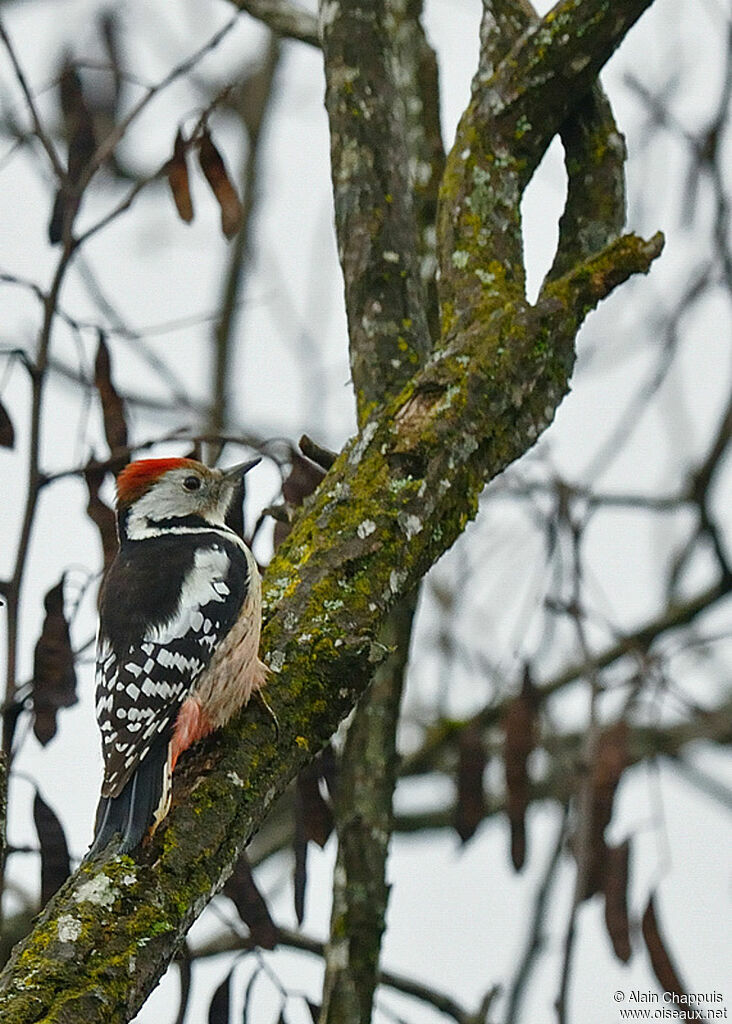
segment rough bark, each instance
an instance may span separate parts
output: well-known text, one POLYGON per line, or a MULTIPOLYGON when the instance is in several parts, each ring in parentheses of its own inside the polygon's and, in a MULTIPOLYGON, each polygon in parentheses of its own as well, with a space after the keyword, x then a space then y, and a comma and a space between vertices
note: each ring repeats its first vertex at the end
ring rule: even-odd
MULTIPOLYGON (((412 359, 422 365, 438 329, 434 227, 438 187, 444 161, 439 120, 439 101, 436 58, 421 27, 422 0, 386 0, 383 11, 353 17, 356 5, 343 18, 345 24, 323 36, 329 108, 333 114, 332 154, 336 212, 349 318, 352 375, 359 402, 359 424, 362 428, 370 410, 399 388, 416 366, 393 353, 394 321, 418 299, 427 316, 420 314, 420 344, 412 359), (417 251, 389 252, 389 262, 405 262, 378 300, 350 272, 353 207, 367 200, 375 181, 399 175, 399 189, 412 198, 399 209, 403 237, 416 239, 417 251), (359 67, 344 77, 342 40, 356 33, 355 49, 373 53, 370 69, 376 79, 390 84, 385 90, 362 80, 359 67), (371 139, 366 167, 347 155, 361 148, 365 135, 371 139), (381 125, 392 120, 394 145, 381 146, 381 125), (407 151, 408 165, 391 167, 395 149, 407 151)), ((325 950, 325 974, 321 1019, 326 1024, 366 1024, 371 1018, 388 897, 386 862, 392 825, 392 800, 396 777, 396 736, 401 695, 417 594, 412 592, 390 611, 378 639, 391 652, 377 670, 367 696, 356 709, 339 762, 339 795, 336 805, 338 855, 334 879, 330 938, 325 950)), ((386 252, 376 256, 375 270, 382 266, 386 252)), ((405 344, 397 334, 400 351, 405 344)))
MULTIPOLYGON (((359 400, 365 426, 343 451, 266 572, 263 653, 273 672, 268 696, 282 726, 276 739, 265 716, 254 707, 184 761, 176 787, 175 808, 151 844, 132 858, 112 855, 83 864, 42 913, 32 934, 16 949, 0 979, 0 1014, 5 1023, 129 1021, 166 968, 190 925, 221 886, 277 795, 326 740, 363 693, 385 652, 377 641, 387 614, 456 538, 476 511, 481 487, 527 449, 551 419, 569 384, 577 328, 596 303, 632 274, 646 271, 661 249, 661 239, 621 238, 575 263, 546 285, 536 307, 524 301, 517 211, 522 189, 550 140, 624 34, 651 0, 609 5, 605 0, 565 1, 521 38, 485 84, 478 80, 443 179, 438 245, 441 274, 442 334, 440 349, 414 377, 407 373, 378 408, 359 400)), ((356 205, 352 228, 364 245, 349 256, 349 275, 359 273, 411 323, 404 336, 407 352, 419 355, 428 345, 427 317, 418 318, 418 267, 406 249, 416 241, 407 195, 389 204, 376 181, 366 185, 377 206, 370 235, 362 221, 366 209, 356 205), (400 292, 377 264, 387 242, 407 273, 400 292)), ((325 4, 320 25, 337 33, 341 4, 325 4)), ((389 120, 381 124, 385 148, 400 145, 389 120)), ((385 346, 396 341, 380 324, 376 339, 385 346)), ((368 169, 372 140, 364 138, 363 166, 368 169)), ((333 96, 333 120, 348 116, 333 96)), ((344 60, 344 84, 352 65, 344 60)))
POLYGON ((339 846, 334 876, 330 939, 325 951, 326 970, 321 1018, 322 1024, 366 1024, 371 1020, 373 996, 378 981, 380 949, 388 898, 385 867, 393 823, 392 798, 397 776, 396 730, 415 605, 414 594, 393 609, 381 638, 393 651, 377 669, 371 686, 349 730, 340 766, 336 819, 339 846))
POLYGON ((349 351, 359 419, 362 424, 379 401, 394 396, 425 360, 431 347, 418 254, 418 232, 409 169, 405 110, 394 79, 395 59, 387 24, 388 4, 383 0, 366 3, 321 4, 322 41, 326 68, 326 99, 331 135, 331 160, 339 254, 344 276, 350 345, 349 351))

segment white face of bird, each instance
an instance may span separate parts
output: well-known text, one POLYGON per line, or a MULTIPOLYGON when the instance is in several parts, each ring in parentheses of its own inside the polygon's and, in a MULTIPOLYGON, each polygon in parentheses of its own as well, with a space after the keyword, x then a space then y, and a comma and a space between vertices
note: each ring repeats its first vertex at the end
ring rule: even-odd
POLYGON ((127 524, 127 532, 131 539, 149 536, 154 523, 164 525, 166 521, 194 516, 199 517, 212 525, 223 526, 232 498, 243 475, 261 460, 257 459, 226 470, 211 469, 192 460, 180 460, 183 464, 170 468, 151 479, 143 492, 135 496, 129 504, 130 508, 127 524))

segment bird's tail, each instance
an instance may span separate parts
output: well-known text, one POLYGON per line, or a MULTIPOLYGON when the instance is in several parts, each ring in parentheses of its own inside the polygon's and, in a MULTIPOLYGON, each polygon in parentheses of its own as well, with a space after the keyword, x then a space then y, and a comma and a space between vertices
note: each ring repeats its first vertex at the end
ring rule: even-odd
POLYGON ((89 851, 90 856, 99 852, 117 835, 120 839, 116 852, 120 854, 128 853, 138 846, 151 826, 156 827, 166 814, 170 803, 171 787, 170 737, 162 737, 152 746, 118 795, 111 797, 101 797, 97 808, 94 839, 89 851))

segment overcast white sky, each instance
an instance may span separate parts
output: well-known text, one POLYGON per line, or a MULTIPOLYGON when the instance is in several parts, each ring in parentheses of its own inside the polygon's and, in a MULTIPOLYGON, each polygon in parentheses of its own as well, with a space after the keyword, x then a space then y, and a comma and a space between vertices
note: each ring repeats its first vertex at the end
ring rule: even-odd
MULTIPOLYGON (((256 223, 255 260, 241 311, 235 373, 237 422, 266 436, 297 438, 303 430, 337 449, 354 429, 339 271, 334 240, 321 59, 304 44, 285 43, 273 118, 267 131, 260 184, 264 200, 256 223)), ((623 79, 631 71, 651 91, 676 74, 683 84, 674 92, 674 114, 691 131, 708 120, 721 88, 722 26, 732 9, 724 0, 656 0, 602 76, 629 147, 629 227, 647 235, 662 227, 667 246, 651 275, 618 291, 582 330, 575 383, 544 440, 558 471, 578 481, 657 353, 646 323, 649 311, 668 306, 707 244, 707 234, 680 224, 682 150, 665 138, 646 150, 643 113, 623 79)), ((510 978, 523 943, 530 899, 552 843, 557 810, 535 806, 530 813, 530 861, 520 877, 508 869, 506 824, 492 819, 464 850, 452 833, 395 840, 389 865, 392 894, 384 952, 384 966, 434 983, 470 1008, 495 981, 510 978)), ((664 926, 690 988, 696 991, 729 991, 729 855, 732 827, 714 804, 672 773, 641 768, 629 772, 619 795, 611 837, 635 836, 632 910, 642 909, 650 889, 659 885, 664 926)), ((215 310, 226 256, 215 205, 195 181, 196 220, 190 228, 178 221, 162 188, 142 194, 131 213, 97 236, 85 254, 103 290, 130 325, 139 329, 215 310)), ((685 327, 677 363, 658 399, 602 479, 603 487, 674 489, 713 431, 730 388, 730 301, 713 295, 685 327)), ((539 624, 530 614, 545 592, 536 531, 496 500, 436 570, 456 581, 466 560, 475 568, 462 596, 464 634, 487 636, 493 658, 513 674, 539 624)), ((82 856, 89 842, 101 764, 93 715, 91 663, 79 667, 80 704, 62 715, 58 737, 43 751, 32 736, 24 742, 11 795, 10 842, 33 845, 31 779, 61 815, 73 855, 82 856)), ((71 592, 100 567, 96 530, 83 517, 84 487, 71 478, 46 491, 40 506, 24 595, 20 679, 29 678, 45 591, 67 570, 71 592)), ((636 517, 617 514, 592 539, 591 561, 611 620, 627 629, 658 607, 658 562, 682 534, 668 522, 652 532, 636 517)), ((0 149, 0 269, 47 285, 58 255, 46 242, 50 174, 41 160, 22 154, 6 158, 0 149)), ((63 48, 99 60, 94 0, 3 3, 2 15, 46 116, 55 110, 50 81, 63 48)), ((232 15, 228 3, 182 0, 174 6, 124 0, 114 7, 130 36, 126 65, 145 82, 154 82, 232 15)), ((643 951, 625 968, 612 958, 597 899, 581 910, 571 1020, 616 1024, 615 989, 654 989, 643 951)), ((467 97, 477 52, 479 0, 426 0, 426 26, 440 61, 445 140, 448 146, 467 97)), ((67 384, 49 387, 42 465, 51 472, 78 465, 103 444, 99 418, 67 384)), ((552 257, 565 186, 560 148, 555 141, 523 204, 530 290, 536 288, 552 257)), ((5 494, 0 507, 0 573, 11 566, 24 488, 28 387, 19 365, 0 381, 19 436, 15 453, 1 453, 5 494)), ((160 96, 125 142, 123 156, 140 169, 151 170, 166 158, 183 111, 190 119, 201 96, 185 81, 160 96)), ((208 392, 210 327, 195 323, 148 340, 199 399, 208 392)), ((549 921, 549 945, 522 1019, 533 1024, 550 1022, 573 879, 566 865, 559 879, 560 909, 549 921)), ((429 706, 441 688, 430 644, 437 623, 428 604, 422 616, 408 688, 406 710, 429 706)), ((223 83, 256 54, 263 37, 258 25, 245 19, 196 74, 223 83)), ((0 345, 30 344, 39 324, 39 304, 22 289, 0 287, 0 345)), ((322 852, 312 850, 305 931, 322 938, 327 934, 333 842, 322 852)), ((289 862, 281 856, 259 876, 278 921, 294 925, 289 862)), ((115 376, 122 388, 165 394, 129 345, 112 340, 115 376)), ((319 970, 307 957, 278 952, 265 957, 285 983, 318 998, 319 970)), ((189 1024, 205 1020, 210 994, 230 965, 222 958, 197 970, 189 1024)), ((137 1018, 139 1024, 167 1024, 175 1018, 177 979, 166 979, 137 1018)), ((456 669, 448 704, 454 713, 467 713, 486 701, 486 686, 456 669)), ((78 272, 73 272, 63 292, 62 306, 81 319, 99 317, 78 272)), ((133 435, 139 440, 187 423, 180 411, 162 420, 135 413, 133 435)), ((276 472, 264 465, 253 477, 253 507, 269 504, 279 487, 276 472)), ((37 889, 37 860, 13 857, 9 877, 26 891, 37 889)), ((212 120, 232 168, 237 166, 243 142, 224 119, 212 120)), ((402 786, 398 807, 433 803, 436 783, 402 786)), ((77 339, 60 329, 54 339, 53 356, 73 365, 80 359, 77 339)), ((413 1023, 445 1019, 390 995, 383 1000, 413 1023)), ((94 599, 90 592, 73 627, 77 644, 94 632, 94 599)), ((254 1020, 269 1021, 265 1007, 277 1006, 272 985, 263 979, 256 993, 254 1020)), ((92 222, 111 203, 110 191, 100 189, 85 205, 81 223, 92 222)), ((4 53, 0 68, 3 101, 21 102, 4 53)), ((700 749, 699 761, 731 780, 728 760, 700 749)), ((585 709, 577 693, 561 709, 568 722, 581 718, 585 709)), ((731 506, 730 472, 714 498, 717 509, 731 506)), ((193 941, 220 927, 210 916, 194 928, 193 941)), ((82 339, 84 363, 92 360, 95 340, 90 331, 82 339)), ((293 1002, 288 1019, 296 1024, 309 1018, 293 1002)), ((730 633, 729 606, 718 627, 730 633)))

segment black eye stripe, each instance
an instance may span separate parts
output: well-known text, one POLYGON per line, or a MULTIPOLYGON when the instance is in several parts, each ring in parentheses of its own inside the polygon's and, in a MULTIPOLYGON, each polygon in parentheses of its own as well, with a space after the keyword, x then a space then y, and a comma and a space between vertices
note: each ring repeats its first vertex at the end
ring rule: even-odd
POLYGON ((184 478, 183 485, 187 490, 192 491, 198 490, 201 486, 201 481, 199 477, 192 475, 184 478))

